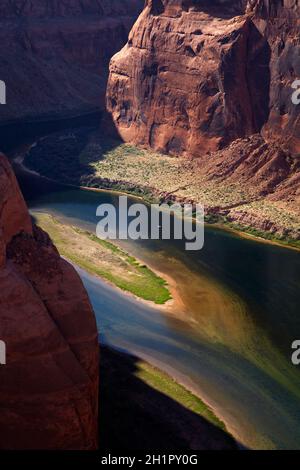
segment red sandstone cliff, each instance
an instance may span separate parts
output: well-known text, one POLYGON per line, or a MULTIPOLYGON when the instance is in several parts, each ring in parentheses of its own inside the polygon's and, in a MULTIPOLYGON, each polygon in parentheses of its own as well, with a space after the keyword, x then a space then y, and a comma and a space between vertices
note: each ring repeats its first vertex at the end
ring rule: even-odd
POLYGON ((300 7, 297 1, 263 1, 261 0, 248 2, 247 14, 243 14, 246 2, 237 1, 149 0, 130 34, 128 43, 111 61, 107 104, 121 135, 125 140, 175 154, 186 153, 201 156, 208 150, 216 150, 239 138, 263 131, 267 139, 279 134, 288 137, 290 146, 294 151, 299 150, 299 110, 291 101, 291 83, 300 76, 299 40, 299 19, 300 7))
POLYGON ((0 123, 22 118, 34 119, 68 116, 103 109, 109 61, 112 55, 120 49, 126 42, 130 28, 142 9, 145 0, 70 0, 66 1, 54 0, 0 0, 0 79, 5 81, 7 86, 7 106, 0 106, 0 123))
POLYGON ((0 339, 7 344, 7 364, 0 366, 0 449, 95 449, 97 444, 98 384, 98 350, 97 329, 91 305, 81 281, 73 268, 61 258, 47 235, 32 224, 12 170, 6 158, 0 153, 0 339))
MULTIPOLYGON (((212 181, 217 190, 225 185, 233 191, 242 186, 249 196, 236 201, 235 207, 221 207, 223 213, 233 220, 263 229, 273 226, 275 231, 282 232, 276 213, 289 211, 289 216, 300 224, 300 191, 299 182, 300 124, 299 113, 300 107, 292 103, 292 83, 300 77, 300 0, 251 0, 247 1, 217 0, 148 0, 142 13, 131 31, 127 45, 111 59, 107 98, 107 107, 121 136, 125 141, 173 154, 199 158, 190 168, 196 175, 202 175, 202 185, 212 181), (262 200, 267 212, 273 211, 272 222, 265 216, 237 206, 262 200)), ((298 228, 293 234, 296 238, 300 237, 298 228)))

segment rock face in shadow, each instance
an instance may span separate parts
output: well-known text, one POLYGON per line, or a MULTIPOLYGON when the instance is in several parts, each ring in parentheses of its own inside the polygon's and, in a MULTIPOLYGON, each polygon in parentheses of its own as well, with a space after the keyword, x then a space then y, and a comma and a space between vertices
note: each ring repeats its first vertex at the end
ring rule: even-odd
POLYGON ((0 79, 5 81, 7 88, 7 105, 0 107, 0 119, 2 123, 17 119, 57 118, 72 116, 81 113, 103 109, 109 61, 112 55, 119 50, 126 42, 130 28, 143 7, 144 0, 70 0, 66 1, 50 0, 2 0, 0 7, 0 79))
POLYGON ((299 43, 299 5, 297 1, 261 0, 244 1, 148 0, 144 10, 132 30, 127 45, 111 60, 107 105, 119 132, 124 140, 174 154, 187 154, 201 156, 208 151, 214 151, 224 147, 237 138, 244 138, 263 131, 267 139, 273 137, 275 128, 280 133, 289 133, 289 141, 293 150, 298 149, 297 118, 299 111, 291 102, 292 83, 300 74, 299 43))
POLYGON ((98 410, 98 335, 95 319, 87 294, 79 277, 71 265, 62 259, 46 233, 33 225, 9 163, 0 153, 0 293, 0 339, 6 343, 7 354, 6 365, 0 366, 0 436, 0 449, 96 449, 98 444, 97 428, 98 410))
MULTIPOLYGON (((300 4, 298 0, 258 0, 254 10, 255 14, 253 18, 253 23, 259 32, 267 39, 271 52, 269 64, 270 76, 269 115, 264 127, 263 128, 263 134, 266 140, 270 142, 277 140, 294 154, 299 154, 300 150, 300 125, 299 116, 300 106, 292 102, 291 96, 295 90, 291 86, 295 80, 300 80, 300 38, 299 34, 300 14, 300 4)), ((257 68, 257 75, 259 75, 259 69, 257 68)))

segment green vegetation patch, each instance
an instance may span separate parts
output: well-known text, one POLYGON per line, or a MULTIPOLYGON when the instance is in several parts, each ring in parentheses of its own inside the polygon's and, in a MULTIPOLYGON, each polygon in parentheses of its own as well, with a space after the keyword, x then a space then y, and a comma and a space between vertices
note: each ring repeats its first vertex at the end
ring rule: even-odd
POLYGON ((171 378, 170 376, 146 362, 140 361, 138 364, 137 370, 135 374, 139 379, 156 390, 164 394, 194 413, 203 417, 208 421, 217 427, 225 431, 226 429, 225 425, 203 401, 171 378))
POLYGON ((35 212, 34 215, 36 222, 43 230, 47 231, 58 249, 60 254, 90 273, 95 274, 107 280, 123 290, 129 292, 142 299, 153 302, 157 304, 163 304, 172 298, 168 289, 166 281, 157 275, 146 266, 140 263, 125 251, 112 243, 108 241, 99 239, 91 233, 76 227, 63 224, 49 214, 39 213, 35 212))
POLYGON ((59 182, 99 189, 106 189, 118 191, 142 198, 149 203, 164 202, 171 195, 172 199, 200 201, 209 212, 212 207, 213 213, 206 214, 206 223, 216 224, 254 236, 278 243, 284 246, 300 247, 299 235, 300 231, 299 216, 296 210, 285 204, 259 197, 252 188, 235 183, 229 183, 215 179, 211 180, 195 160, 191 160, 181 157, 176 158, 153 151, 144 149, 109 138, 92 128, 80 128, 47 136, 41 139, 30 150, 25 157, 25 165, 46 176, 59 182), (250 227, 244 222, 230 222, 225 215, 215 213, 217 207, 225 209, 231 207, 230 218, 234 221, 234 212, 241 210, 253 216, 270 222, 274 226, 273 230, 264 231, 255 229, 255 223, 250 220, 250 227))

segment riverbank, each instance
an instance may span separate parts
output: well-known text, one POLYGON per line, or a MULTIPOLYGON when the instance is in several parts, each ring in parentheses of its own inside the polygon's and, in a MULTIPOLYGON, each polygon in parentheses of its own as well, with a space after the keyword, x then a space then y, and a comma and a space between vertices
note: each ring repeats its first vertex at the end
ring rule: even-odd
MULTIPOLYGON (((102 187, 94 187, 86 186, 64 182, 44 175, 35 170, 30 168, 25 165, 25 155, 19 152, 17 157, 14 158, 14 163, 20 167, 23 172, 39 177, 62 186, 70 187, 87 191, 108 193, 107 192, 118 195, 127 195, 140 201, 143 201, 148 204, 155 203, 155 204, 163 202, 155 191, 151 193, 142 187, 135 187, 131 184, 124 182, 122 184, 109 180, 102 180, 102 187)), ((296 240, 280 238, 270 232, 264 231, 249 227, 244 227, 240 225, 230 222, 225 217, 216 214, 205 216, 205 226, 230 233, 233 235, 260 243, 264 243, 289 249, 291 250, 300 251, 300 241, 296 240)), ((26 151, 30 149, 30 146, 26 146, 26 151)))
POLYGON ((172 298, 166 281, 126 252, 112 243, 98 238, 90 232, 62 223, 49 214, 32 211, 36 224, 48 233, 59 251, 61 255, 65 257, 91 274, 94 274, 110 282, 122 290, 146 301, 161 305, 167 304, 172 298))
POLYGON ((288 247, 300 249, 300 217, 296 212, 275 201, 257 197, 246 189, 237 185, 221 183, 210 179, 206 180, 199 172, 198 163, 184 158, 166 156, 108 139, 94 131, 80 128, 67 133, 53 134, 40 139, 26 154, 24 162, 25 166, 55 181, 86 189, 97 190, 112 190, 141 198, 148 203, 173 202, 182 202, 195 203, 199 201, 206 207, 206 221, 209 225, 234 232, 240 235, 288 247))
POLYGON ((211 409, 199 398, 179 384, 170 376, 147 362, 136 357, 101 345, 101 362, 100 373, 102 378, 100 392, 100 407, 102 411, 100 415, 100 448, 132 448, 133 444, 136 449, 180 449, 206 450, 215 449, 237 449, 238 447, 233 438, 229 435, 223 422, 219 420, 211 409))

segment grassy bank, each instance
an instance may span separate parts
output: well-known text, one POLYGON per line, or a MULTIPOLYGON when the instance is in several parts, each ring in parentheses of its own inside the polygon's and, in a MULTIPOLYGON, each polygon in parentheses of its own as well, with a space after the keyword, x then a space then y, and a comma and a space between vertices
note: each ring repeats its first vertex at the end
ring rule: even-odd
POLYGON ((275 233, 265 231, 257 229, 253 227, 229 221, 226 217, 222 216, 214 215, 211 216, 209 215, 205 217, 206 223, 222 230, 228 230, 239 235, 243 237, 256 239, 256 241, 260 241, 259 240, 272 243, 286 248, 292 248, 300 250, 300 240, 296 240, 289 237, 280 236, 275 233))
POLYGON ((235 442, 227 432, 223 423, 214 415, 213 411, 198 398, 177 383, 168 375, 147 363, 131 355, 124 354, 103 346, 101 350, 100 383, 100 447, 104 449, 151 449, 156 450, 187 449, 232 449, 237 448, 235 442))
POLYGON ((117 246, 107 241, 98 239, 95 235, 75 227, 63 224, 50 215, 36 212, 34 216, 37 224, 48 233, 61 254, 65 257, 90 273, 95 274, 105 279, 121 289, 133 294, 139 298, 159 304, 163 304, 170 300, 171 296, 165 281, 157 275, 146 266, 141 264, 133 257, 117 246))

